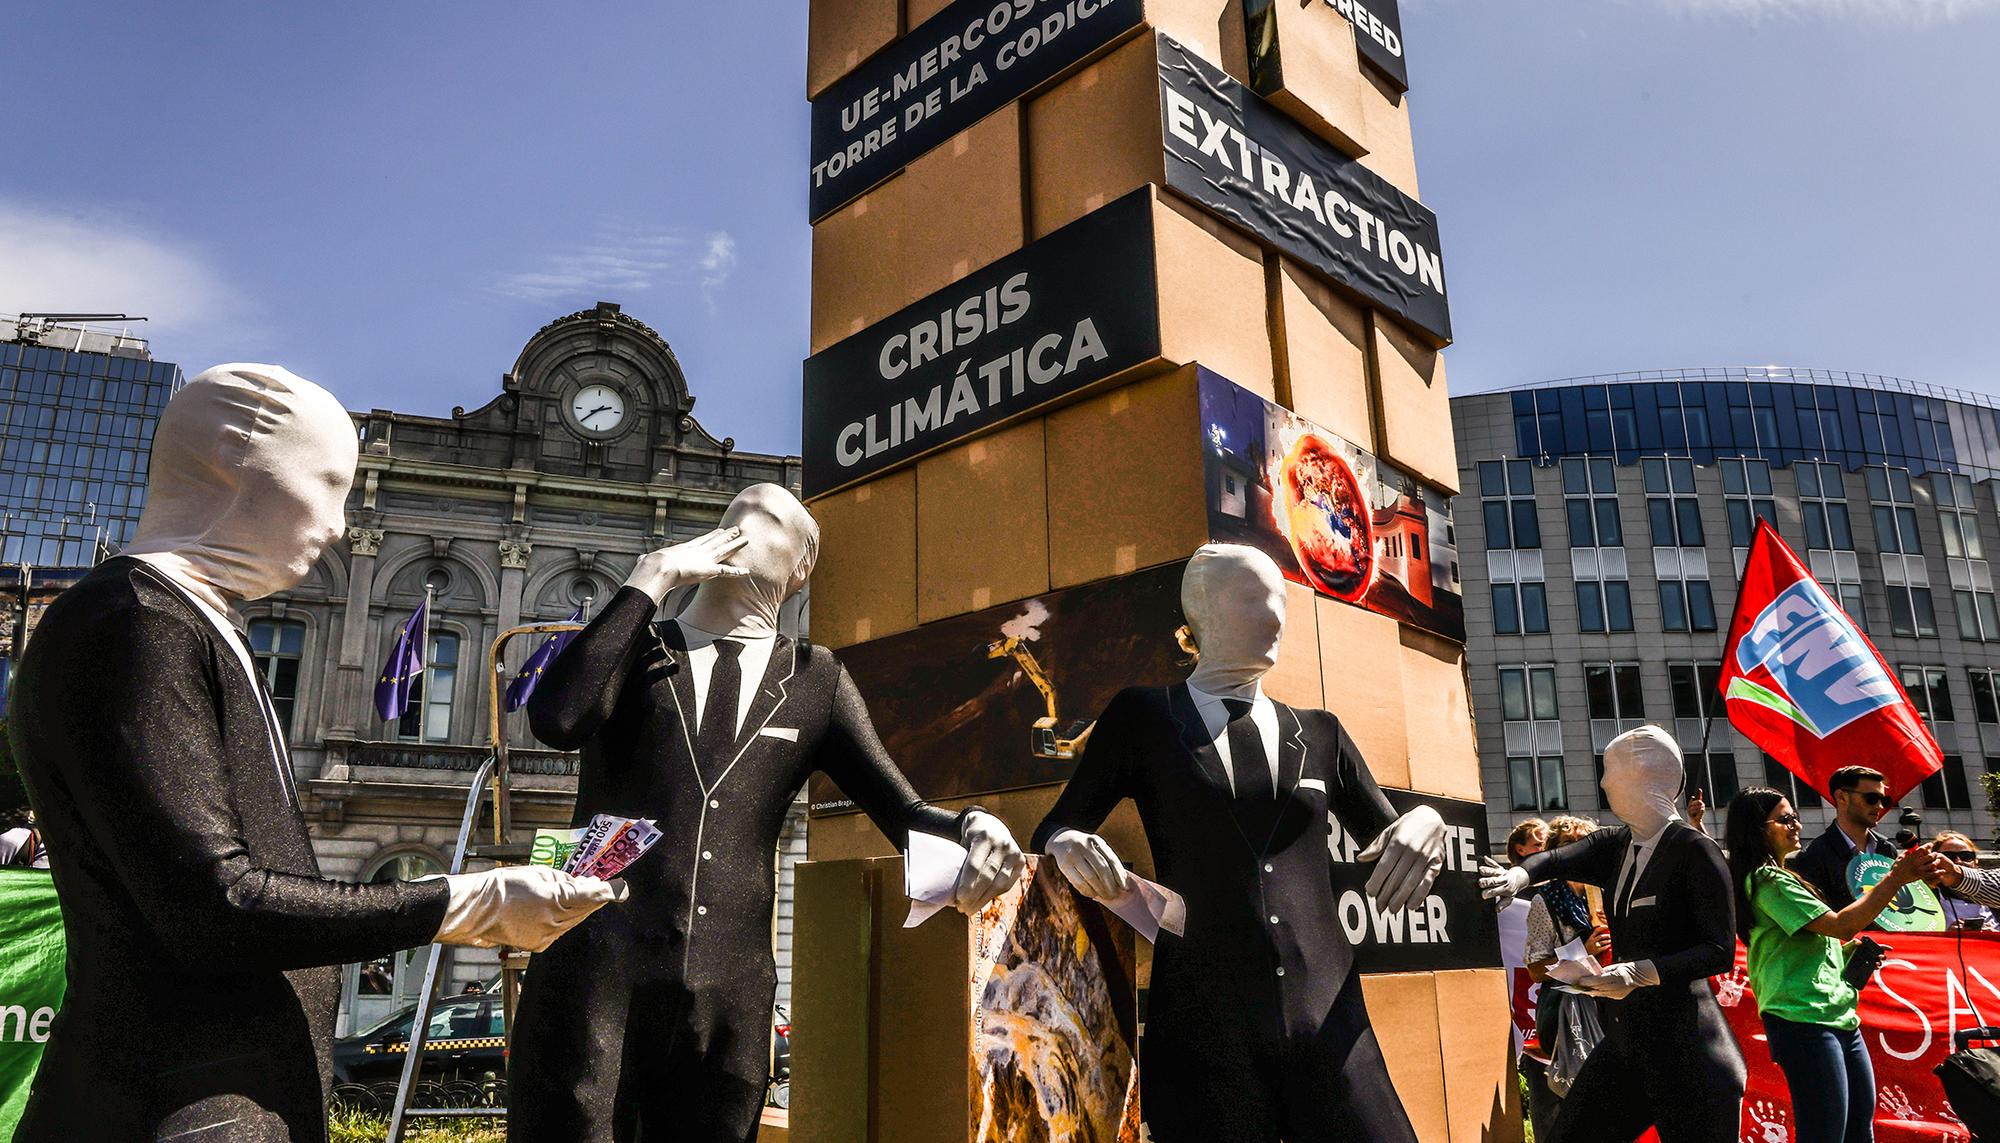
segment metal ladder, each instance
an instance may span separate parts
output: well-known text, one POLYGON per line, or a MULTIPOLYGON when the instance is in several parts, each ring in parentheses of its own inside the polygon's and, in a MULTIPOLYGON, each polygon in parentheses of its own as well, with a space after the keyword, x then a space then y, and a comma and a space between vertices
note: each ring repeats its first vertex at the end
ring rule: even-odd
MULTIPOLYGON (((527 858, 531 845, 509 843, 512 827, 509 756, 502 724, 502 690, 503 652, 509 641, 518 636, 581 630, 582 624, 562 622, 523 625, 501 632, 489 650, 488 686, 490 755, 481 765, 472 779, 448 872, 461 873, 468 855, 492 858, 498 864, 527 858), (493 843, 473 851, 473 835, 489 781, 493 787, 493 843)), ((432 1108, 411 1107, 411 1100, 421 1068, 445 945, 432 943, 411 1027, 408 1046, 389 1122, 386 1143, 403 1143, 409 1123, 414 1118, 502 1118, 508 1114, 508 1107, 432 1108)), ((511 1044, 511 1033, 525 955, 515 956, 502 950, 502 997, 505 1035, 511 1044)))

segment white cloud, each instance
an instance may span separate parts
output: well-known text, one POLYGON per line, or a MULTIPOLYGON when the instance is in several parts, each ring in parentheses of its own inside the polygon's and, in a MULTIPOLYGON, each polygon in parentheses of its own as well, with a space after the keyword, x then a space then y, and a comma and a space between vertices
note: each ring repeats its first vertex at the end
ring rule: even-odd
POLYGON ((725 232, 712 232, 697 242, 678 228, 643 227, 606 223, 586 241, 574 247, 549 253, 533 269, 505 274, 487 288, 508 298, 539 303, 584 300, 586 296, 614 300, 672 283, 695 280, 706 300, 711 291, 726 282, 736 262, 734 239, 725 232))
POLYGON ((1984 12, 2000 10, 2000 0, 1662 0, 1669 9, 1695 14, 1722 14, 1757 20, 1772 19, 1850 19, 1920 25, 1952 22, 1984 12))
POLYGON ((239 316, 243 308, 242 296, 195 246, 115 214, 52 207, 0 198, 0 312, 122 312, 151 319, 133 331, 145 335, 210 328, 239 316))
POLYGON ((702 276, 700 284, 704 299, 712 304, 713 292, 727 282, 737 262, 736 245, 734 238, 726 232, 719 231, 707 235, 705 252, 700 263, 702 276))

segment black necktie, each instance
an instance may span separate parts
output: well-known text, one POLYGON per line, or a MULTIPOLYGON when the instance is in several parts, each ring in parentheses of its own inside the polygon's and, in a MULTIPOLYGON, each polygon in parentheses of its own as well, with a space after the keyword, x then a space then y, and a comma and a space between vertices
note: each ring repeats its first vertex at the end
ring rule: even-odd
POLYGON ((1236 796, 1240 799, 1252 801, 1271 801, 1275 794, 1263 741, 1254 718, 1250 717, 1254 704, 1246 700, 1226 699, 1222 701, 1230 716, 1226 729, 1226 740, 1229 748, 1236 796))
POLYGON ((1631 899, 1639 872, 1643 850, 1635 844, 1631 852, 1631 864, 1614 901, 1615 910, 1621 914, 1630 914, 1631 899))
POLYGON ((702 759, 722 759, 733 753, 736 736, 736 720, 742 685, 741 652, 743 648, 740 642, 718 639, 712 645, 716 653, 696 743, 697 754, 702 759))

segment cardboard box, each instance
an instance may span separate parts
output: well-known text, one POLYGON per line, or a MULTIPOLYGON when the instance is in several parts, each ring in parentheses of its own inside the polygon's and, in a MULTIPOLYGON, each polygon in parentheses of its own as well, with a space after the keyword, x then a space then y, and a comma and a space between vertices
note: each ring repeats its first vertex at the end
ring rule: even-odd
POLYGON ((1507 973, 1503 968, 1440 972, 1434 975, 1438 1011, 1452 1015, 1440 1025, 1440 1038, 1450 1143, 1520 1143, 1524 1136, 1518 1086, 1512 1064, 1511 1015, 1507 973))
POLYGON ((903 27, 913 30, 950 5, 951 0, 905 0, 904 7, 905 22, 903 27))
POLYGON ((1381 313, 1370 314, 1374 401, 1378 416, 1377 453, 1451 494, 1460 488, 1444 364, 1441 353, 1381 313))
POLYGON ((1406 98, 1368 68, 1362 68, 1364 86, 1361 95, 1366 153, 1359 157, 1362 165, 1385 179, 1412 198, 1419 198, 1416 163, 1414 153, 1410 112, 1406 98))
POLYGON ((1269 398, 1275 397, 1275 369, 1269 318, 1268 293, 1262 249, 1251 239, 1169 193, 1155 192, 1159 201, 1155 213, 1163 359, 1175 363, 1200 363, 1242 387, 1269 398))
POLYGON ((1049 589, 1047 481, 1043 421, 1034 419, 991 435, 965 442, 924 459, 916 465, 918 621, 927 622, 1039 594, 1049 589))
POLYGON ((1208 539, 1199 432, 1199 408, 1194 367, 1185 368, 1119 388, 1048 415, 1046 426, 1051 586, 1061 588, 1188 557, 1208 539))
POLYGON ((793 1069, 791 1136, 798 1143, 850 1143, 868 1138, 873 1027, 871 1019, 872 936, 880 874, 859 863, 828 864, 811 862, 796 867, 793 978, 802 987, 795 990, 792 1013, 796 1030, 791 1043, 793 1069))
POLYGON ((1384 667, 1402 656, 1397 621, 1333 599, 1318 597, 1316 602, 1324 694, 1321 705, 1339 717, 1379 785, 1411 789, 1411 747, 1410 724, 1414 710, 1435 717, 1419 692, 1406 689, 1403 673, 1384 667), (1413 707, 1405 704, 1415 695, 1419 700, 1413 707))
POLYGON ((1479 775, 1479 759, 1463 663, 1463 647, 1419 629, 1402 627, 1399 654, 1408 731, 1409 789, 1476 801, 1484 798, 1479 775))
POLYGON ((1311 589, 1286 580, 1286 625, 1277 663, 1262 681, 1263 691, 1273 699, 1295 707, 1314 708, 1323 701, 1323 679, 1320 641, 1316 613, 1317 598, 1311 589))
POLYGON ((900 31, 898 0, 812 0, 809 6, 808 46, 806 87, 808 99, 815 98, 830 85, 897 37, 900 31))
POLYGON ((1147 183, 1165 183, 1156 47, 1153 37, 1141 34, 1025 103, 1028 146, 1024 159, 1027 175, 1029 232, 1035 237, 1043 236, 1147 183))
POLYGON ((811 349, 816 353, 1023 245, 1019 103, 993 114, 910 164, 900 173, 813 226, 811 349))
POLYGON ((1252 45, 1250 87, 1306 128, 1355 158, 1366 154, 1368 133, 1363 101, 1375 97, 1357 52, 1353 25, 1328 4, 1264 0, 1253 33, 1259 41, 1252 45))
MULTIPOLYGON (((1446 1101, 1440 1005, 1433 974, 1393 974, 1362 977, 1364 997, 1395 1088, 1414 1127, 1417 1138, 1428 1143, 1450 1139, 1446 1101)), ((1499 1024, 1503 1033, 1508 1025, 1504 1017, 1499 1024)))
POLYGON ((905 470, 814 501, 809 507, 821 529, 820 555, 812 577, 810 635, 818 642, 833 649, 889 635, 917 625, 916 479, 914 470, 905 470))
POLYGON ((1375 449, 1367 355, 1370 334, 1368 311, 1291 259, 1272 255, 1273 324, 1278 348, 1277 402, 1372 453, 1375 449))

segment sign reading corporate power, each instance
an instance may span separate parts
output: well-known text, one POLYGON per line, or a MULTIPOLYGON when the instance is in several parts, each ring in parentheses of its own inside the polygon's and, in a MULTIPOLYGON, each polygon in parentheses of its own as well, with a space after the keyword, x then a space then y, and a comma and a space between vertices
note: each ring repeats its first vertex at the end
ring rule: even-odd
POLYGON ((1355 951, 1356 970, 1365 973, 1436 971, 1501 966, 1497 912, 1478 893, 1477 862, 1488 851, 1485 804, 1385 788, 1383 792, 1399 816, 1423 804, 1434 808, 1446 822, 1445 863, 1425 900, 1401 912, 1384 912, 1364 890, 1375 865, 1357 861, 1366 841, 1349 836, 1337 821, 1331 823, 1332 884, 1337 920, 1355 951))
POLYGON ((1253 93, 1164 35, 1159 35, 1159 66, 1168 187, 1351 289, 1411 327, 1447 344, 1451 331, 1436 216, 1431 211, 1289 119, 1253 93))
POLYGON ((825 90, 811 105, 811 174, 808 216, 815 223, 949 138, 1030 91, 1138 26, 1143 18, 1143 0, 957 0, 825 90))
POLYGON ((1158 292, 1149 280, 1154 259, 1150 193, 1143 187, 807 359, 804 370, 802 491, 813 497, 907 461, 1159 356, 1158 292))

